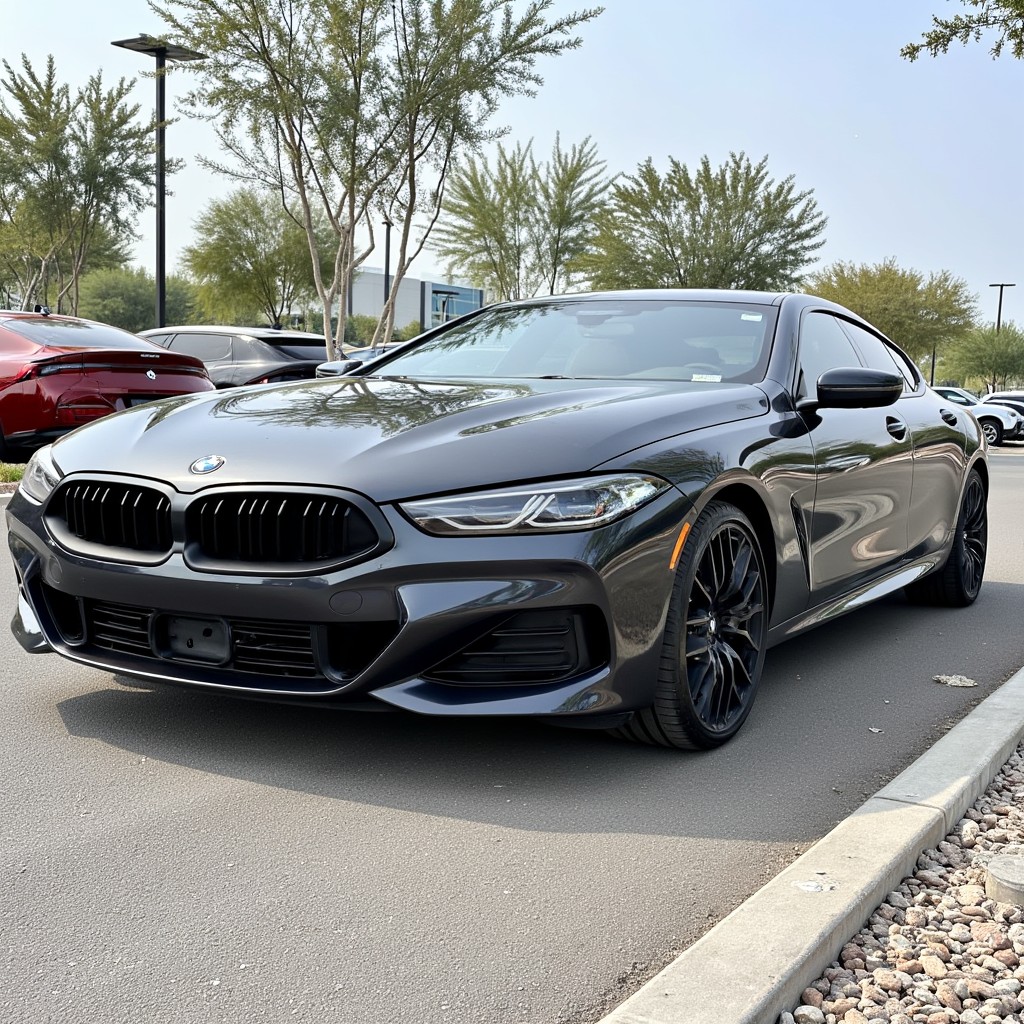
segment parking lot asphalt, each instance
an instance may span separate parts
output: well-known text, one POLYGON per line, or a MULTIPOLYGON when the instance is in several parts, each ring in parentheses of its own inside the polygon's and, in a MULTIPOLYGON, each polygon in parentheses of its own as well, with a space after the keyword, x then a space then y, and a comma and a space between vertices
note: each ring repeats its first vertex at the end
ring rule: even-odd
POLYGON ((801 992, 824 971, 887 895, 911 872, 920 853, 943 839, 998 772, 1024 736, 1024 673, 1022 669, 901 773, 610 1014, 601 1024, 692 1024, 710 1019, 709 993, 714 993, 714 1024, 771 1024, 783 1010, 799 1005, 801 992))

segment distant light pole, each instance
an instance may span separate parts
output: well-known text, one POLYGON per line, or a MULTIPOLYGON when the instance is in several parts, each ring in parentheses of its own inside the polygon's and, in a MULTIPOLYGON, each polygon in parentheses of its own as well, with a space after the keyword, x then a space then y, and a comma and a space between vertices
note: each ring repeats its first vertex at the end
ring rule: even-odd
POLYGON ((165 66, 168 59, 182 62, 204 59, 206 55, 146 34, 142 34, 136 38, 117 41, 112 41, 112 45, 156 57, 156 178, 155 182, 156 200, 156 327, 166 326, 166 289, 165 200, 166 196, 165 125, 165 66))
POLYGON ((383 221, 385 228, 385 257, 384 280, 384 302, 386 306, 390 292, 390 235, 393 224, 386 216, 383 221))
POLYGON ((1001 325, 1001 314, 1003 299, 1003 292, 1005 288, 1014 287, 1016 283, 995 283, 988 286, 998 288, 999 292, 996 323, 996 333, 999 333, 1001 325))

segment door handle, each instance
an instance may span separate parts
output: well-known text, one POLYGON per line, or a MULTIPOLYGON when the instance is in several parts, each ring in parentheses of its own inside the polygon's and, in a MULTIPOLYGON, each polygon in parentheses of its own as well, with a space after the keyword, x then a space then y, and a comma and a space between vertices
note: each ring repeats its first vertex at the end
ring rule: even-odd
POLYGON ((940 417, 949 425, 957 425, 958 419, 955 413, 948 409, 944 408, 940 410, 940 417))
POLYGON ((897 417, 891 416, 886 416, 886 429, 896 440, 902 440, 906 438, 908 429, 906 423, 897 417))

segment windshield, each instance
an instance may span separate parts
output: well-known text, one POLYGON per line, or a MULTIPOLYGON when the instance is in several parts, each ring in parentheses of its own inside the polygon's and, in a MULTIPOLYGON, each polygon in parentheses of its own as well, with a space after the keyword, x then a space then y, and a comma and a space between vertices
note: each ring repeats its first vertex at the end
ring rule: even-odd
POLYGON ((764 378, 777 308, 764 304, 662 299, 629 299, 585 300, 569 297, 546 303, 488 309, 374 367, 374 375, 419 377, 648 379, 704 382, 755 382, 764 378))

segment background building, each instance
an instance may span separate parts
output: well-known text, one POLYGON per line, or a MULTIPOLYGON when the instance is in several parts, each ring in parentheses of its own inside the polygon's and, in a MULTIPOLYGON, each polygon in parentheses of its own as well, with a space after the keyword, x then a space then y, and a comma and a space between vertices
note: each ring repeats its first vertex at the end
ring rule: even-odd
MULTIPOLYGON (((418 321, 421 331, 481 307, 484 303, 484 290, 464 285, 429 281, 406 276, 401 282, 396 303, 394 323, 396 330, 418 321)), ((384 273, 382 269, 363 267, 355 276, 349 295, 349 315, 368 315, 376 318, 380 316, 385 297, 384 273)))

